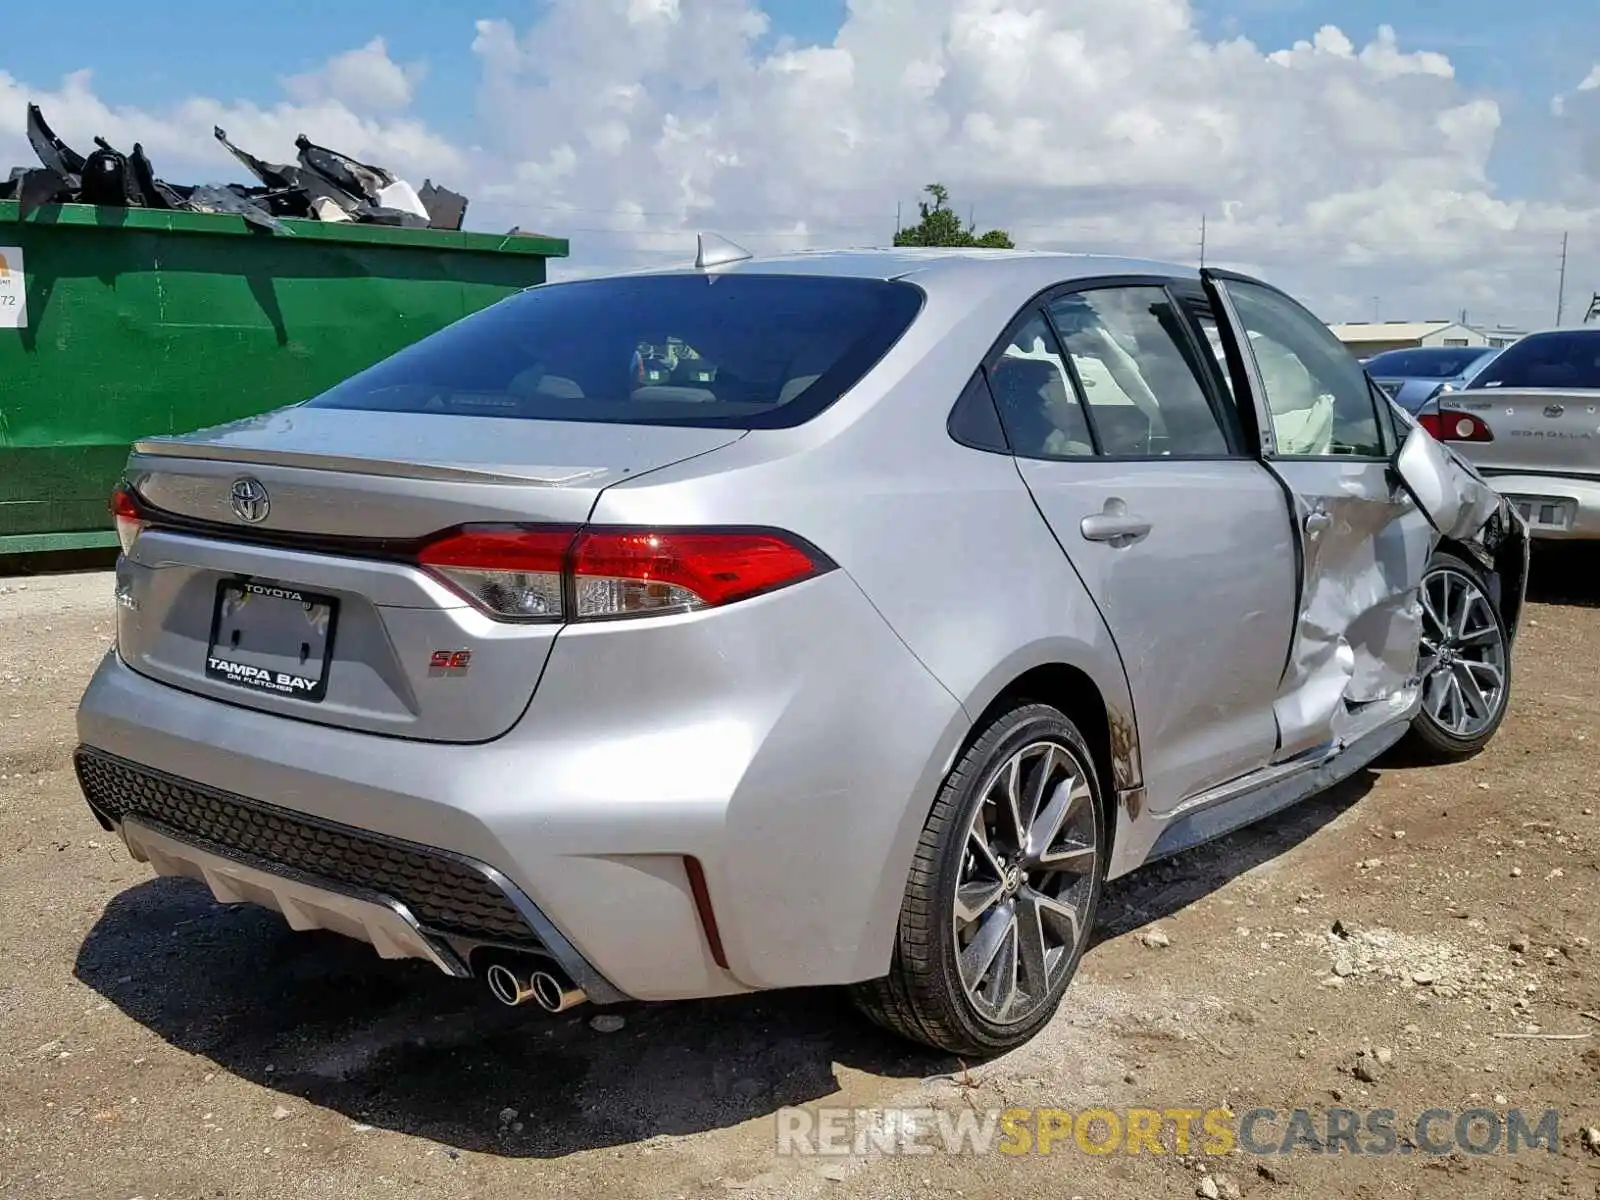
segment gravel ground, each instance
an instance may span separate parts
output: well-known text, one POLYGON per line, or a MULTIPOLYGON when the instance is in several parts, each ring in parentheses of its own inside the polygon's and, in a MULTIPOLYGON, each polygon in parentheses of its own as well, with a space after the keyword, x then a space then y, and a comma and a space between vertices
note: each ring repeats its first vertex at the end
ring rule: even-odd
POLYGON ((832 991, 623 1009, 621 1030, 597 1031, 584 1008, 554 1019, 495 1006, 481 990, 326 935, 292 935, 272 913, 216 904, 199 885, 152 878, 84 809, 69 768, 74 703, 111 636, 110 576, 102 572, 0 580, 0 1197, 473 1197, 926 1196, 1152 1197, 1303 1196, 1600 1197, 1600 1148, 1585 1145, 1585 1128, 1600 1125, 1600 686, 1600 593, 1592 556, 1537 559, 1537 597, 1517 656, 1514 709, 1494 746, 1474 762, 1439 769, 1387 764, 1290 813, 1110 887, 1098 937, 1056 1023, 1024 1050, 970 1069, 878 1036, 832 991), (837 1158, 779 1156, 776 1115, 786 1107, 1075 1108, 1254 1108, 1394 1108, 1401 1135, 1396 1154, 1087 1154, 1068 1144, 1051 1154, 902 1156, 871 1147, 837 1158), (1428 1108, 1560 1111, 1556 1152, 1405 1154, 1410 1121, 1428 1108))

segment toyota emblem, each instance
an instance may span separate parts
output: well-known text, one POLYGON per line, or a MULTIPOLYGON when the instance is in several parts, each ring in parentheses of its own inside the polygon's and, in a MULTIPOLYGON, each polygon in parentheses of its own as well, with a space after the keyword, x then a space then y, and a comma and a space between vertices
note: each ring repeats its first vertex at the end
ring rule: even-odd
POLYGON ((259 523, 266 518, 270 510, 270 499, 264 486, 257 479, 247 477, 235 480, 230 491, 230 501, 233 512, 241 520, 251 524, 259 523))

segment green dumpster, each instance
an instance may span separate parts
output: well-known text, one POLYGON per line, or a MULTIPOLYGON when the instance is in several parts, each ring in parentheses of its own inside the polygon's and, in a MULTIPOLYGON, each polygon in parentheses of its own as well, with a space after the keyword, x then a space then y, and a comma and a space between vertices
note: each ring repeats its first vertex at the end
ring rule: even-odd
POLYGON ((0 554, 115 545, 105 505, 134 439, 214 425, 299 401, 465 315, 546 278, 546 259, 568 254, 565 240, 285 219, 283 233, 255 229, 238 216, 65 205, 42 208, 20 223, 15 201, 0 202, 0 554))

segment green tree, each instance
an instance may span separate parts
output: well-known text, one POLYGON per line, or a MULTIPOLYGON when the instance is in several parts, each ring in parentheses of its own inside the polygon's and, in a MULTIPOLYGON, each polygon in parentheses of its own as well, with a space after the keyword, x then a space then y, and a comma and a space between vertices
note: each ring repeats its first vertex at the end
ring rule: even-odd
POLYGON ((932 198, 932 203, 919 201, 921 219, 917 224, 897 231, 894 238, 894 246, 963 247, 1014 249, 1014 243, 1005 231, 994 228, 978 236, 973 224, 963 225, 949 205, 949 191, 942 184, 932 183, 924 189, 932 198))

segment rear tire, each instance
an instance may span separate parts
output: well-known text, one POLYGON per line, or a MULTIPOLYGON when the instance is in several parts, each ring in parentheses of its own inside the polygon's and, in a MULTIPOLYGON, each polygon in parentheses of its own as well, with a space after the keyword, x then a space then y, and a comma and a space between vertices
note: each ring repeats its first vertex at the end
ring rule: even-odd
POLYGON ((1104 876, 1106 838, 1101 788, 1087 743, 1072 722, 1058 710, 1042 704, 1024 704, 997 717, 982 730, 943 783, 920 838, 907 886, 889 976, 851 989, 857 1005, 872 1021, 907 1039, 958 1055, 983 1059, 1027 1042, 1054 1016, 1088 942, 1104 876))
POLYGON ((1406 748, 1425 761, 1442 762, 1466 759, 1478 753, 1492 740, 1506 714, 1510 698, 1511 676, 1510 640, 1490 581, 1479 567, 1454 554, 1441 551, 1434 556, 1425 573, 1421 590, 1424 629, 1419 674, 1422 678, 1423 703, 1409 730, 1406 748))

